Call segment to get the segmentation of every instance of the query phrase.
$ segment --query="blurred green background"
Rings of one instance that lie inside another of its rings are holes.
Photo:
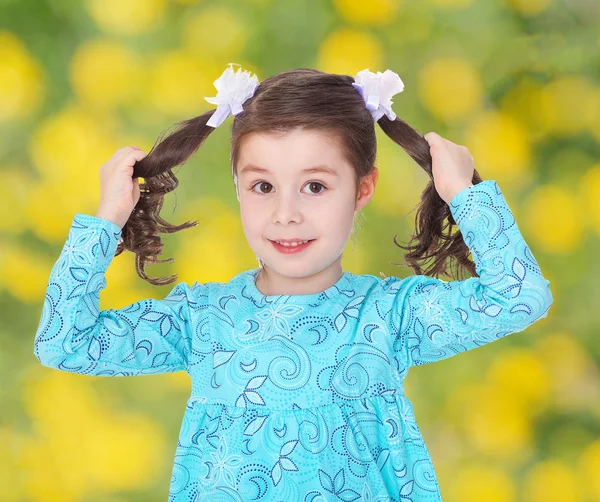
[[[304,0],[169,1],[165,0],[0,0],[0,399],[0,498],[4,501],[160,502],[166,500],[179,428],[191,386],[186,373],[112,379],[68,374],[40,366],[33,354],[33,340],[41,314],[48,277],[66,239],[73,216],[77,211],[94,215],[99,201],[99,167],[121,146],[136,145],[148,152],[161,131],[212,108],[203,98],[217,93],[212,83],[231,61],[257,74],[259,80],[293,67],[308,67],[352,75],[367,67],[376,72],[390,68],[402,77],[406,90],[394,98],[394,111],[422,134],[433,131],[470,149],[482,178],[497,180],[551,288],[555,301],[547,317],[521,333],[439,363],[411,369],[406,387],[437,472],[445,502],[551,502],[600,501],[600,245],[600,2],[589,0]],[[199,226],[164,238],[166,257],[175,257],[175,263],[148,268],[151,276],[177,274],[185,282],[225,281],[258,263],[244,238],[229,166],[230,117],[187,164],[175,170],[182,185],[167,197],[162,214],[172,223],[199,219]],[[344,255],[344,268],[352,272],[404,276],[410,274],[392,237],[406,242],[414,228],[414,209],[428,180],[420,168],[378,129],[380,182],[373,200],[364,211],[355,249],[351,239]],[[169,288],[152,287],[137,277],[131,252],[113,259],[101,297],[101,308],[120,308],[146,297],[163,298]]]

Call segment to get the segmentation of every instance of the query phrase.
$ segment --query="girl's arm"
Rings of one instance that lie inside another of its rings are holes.
[[[392,278],[388,285],[390,293],[394,295],[392,310],[395,338],[394,350],[407,366],[424,364],[440,360],[494,341],[509,334],[522,331],[539,319],[546,316],[553,299],[549,286],[522,235],[500,189],[495,181],[487,180],[462,190],[453,197],[449,206],[452,214],[472,255],[479,276],[460,281],[449,282],[422,275],[415,275],[404,279]]]
[[[191,350],[190,305],[190,287],[185,283],[178,283],[164,300],[145,299],[118,310],[99,310],[99,292],[106,287],[105,272],[113,258],[121,235],[120,227],[105,219],[79,213],[74,218],[66,243],[50,274],[43,310],[34,343],[34,353],[42,365],[69,372],[105,376],[126,376],[172,372],[187,369]]]

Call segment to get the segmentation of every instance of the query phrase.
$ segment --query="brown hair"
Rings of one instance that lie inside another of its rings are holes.
[[[373,118],[357,90],[351,85],[354,81],[353,76],[326,73],[315,69],[300,68],[279,73],[261,82],[254,95],[243,104],[243,112],[233,117],[231,139],[231,159],[232,175],[236,174],[238,156],[243,138],[252,133],[284,134],[296,129],[325,131],[334,138],[345,159],[354,167],[357,195],[361,179],[372,172],[375,166],[377,145]],[[215,110],[210,110],[199,116],[177,123],[173,132],[163,132],[148,154],[134,165],[133,177],[143,177],[140,199],[122,230],[122,240],[117,247],[116,256],[126,249],[136,254],[136,271],[141,278],[154,285],[167,285],[178,279],[176,274],[166,278],[149,278],[144,270],[145,266],[155,263],[173,262],[172,258],[159,261],[163,246],[159,233],[172,233],[197,225],[198,221],[173,225],[159,217],[165,194],[174,190],[179,183],[172,169],[186,162],[203,143],[214,129],[206,124]],[[459,231],[453,232],[455,222],[446,203],[438,195],[433,182],[429,144],[419,133],[398,117],[392,121],[385,114],[378,121],[379,126],[393,141],[402,147],[429,176],[430,180],[422,194],[415,218],[416,232],[407,246],[400,245],[394,235],[394,244],[408,252],[404,254],[405,262],[419,275],[437,276],[443,274],[448,275],[447,266],[452,258],[456,263],[457,275],[463,269],[472,276],[476,276],[475,265],[469,258],[469,251]],[[424,271],[419,264],[429,258],[433,259],[431,266]],[[483,181],[475,170],[473,184]]]

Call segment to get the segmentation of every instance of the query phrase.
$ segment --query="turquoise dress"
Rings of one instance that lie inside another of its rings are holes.
[[[403,390],[408,368],[442,360],[526,329],[538,319],[546,316],[553,299],[549,285],[527,245],[495,180],[488,180],[457,193],[449,206],[475,261],[479,277],[450,282],[421,275],[383,278],[347,272],[330,288],[316,294],[264,296],[254,284],[258,268],[240,273],[227,282],[178,283],[163,300],[144,299],[120,309],[99,310],[99,293],[106,287],[105,272],[115,252],[122,231],[109,221],[80,213],[75,215],[65,246],[51,271],[43,310],[35,339],[34,354],[44,366],[87,375],[133,376],[186,370],[193,384],[179,434],[169,493],[170,502],[225,501],[439,501],[441,496],[431,458],[415,419],[413,407]]]

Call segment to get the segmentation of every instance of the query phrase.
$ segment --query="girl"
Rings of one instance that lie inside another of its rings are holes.
[[[120,148],[100,170],[101,198],[97,216],[76,213],[64,248],[52,270],[33,352],[44,366],[88,375],[127,376],[186,370],[193,382],[179,437],[170,488],[169,501],[440,501],[441,496],[431,459],[414,416],[412,404],[402,390],[409,367],[438,361],[525,329],[547,313],[553,299],[548,283],[520,232],[497,182],[480,180],[468,150],[433,133],[421,136],[391,111],[391,96],[403,90],[402,80],[389,70],[382,74],[364,70],[353,77],[303,68],[280,73],[259,84],[255,77],[229,66],[215,83],[219,95],[207,99],[218,108],[181,123],[180,128],[155,145],[148,155],[135,147]],[[174,278],[150,279],[143,266],[156,262],[163,247],[158,233],[171,233],[197,224],[170,225],[159,216],[164,194],[178,186],[172,168],[185,162],[229,114],[236,115],[232,125],[231,166],[246,237],[261,266],[241,273],[226,283],[178,283],[163,300],[145,299],[121,309],[99,311],[99,292],[106,287],[105,273],[114,256],[126,249],[136,253],[138,275],[152,284],[169,284]],[[417,233],[405,259],[416,273],[406,278],[356,275],[341,269],[341,260],[356,214],[372,199],[377,181],[375,122],[431,176],[417,215]],[[431,276],[443,274],[450,258],[473,277],[447,282]],[[432,267],[424,272],[418,262],[433,257]]]

